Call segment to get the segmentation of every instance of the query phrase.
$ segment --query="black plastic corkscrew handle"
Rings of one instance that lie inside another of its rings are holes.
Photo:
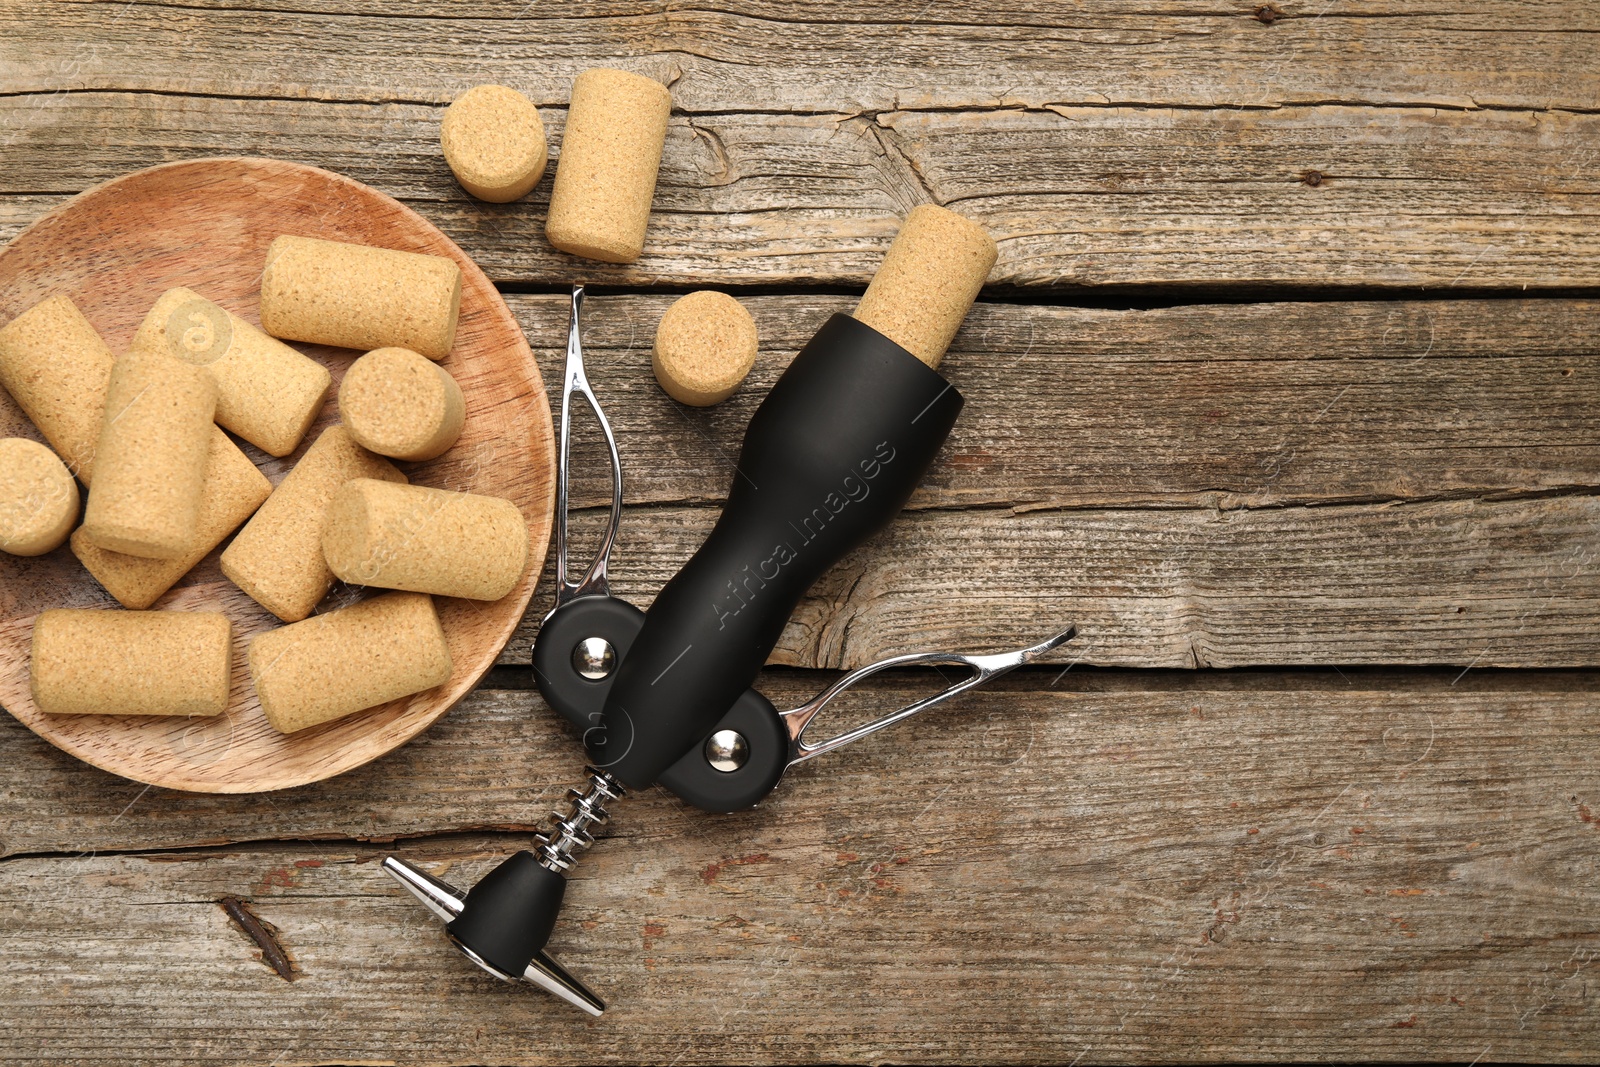
[[[944,378],[890,339],[846,314],[833,315],[779,379],[750,421],[725,509],[705,543],[656,598],[608,690],[600,725],[585,735],[592,761],[630,789],[647,788],[710,732],[755,680],[802,595],[825,570],[892,520],[911,496],[954,424],[964,399]]]

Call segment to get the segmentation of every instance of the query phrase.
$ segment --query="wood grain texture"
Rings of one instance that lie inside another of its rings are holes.
[[[983,223],[1000,244],[991,284],[1030,287],[1489,287],[1600,286],[1600,228],[1595,225],[1600,114],[1312,105],[1267,109],[976,105],[946,110],[674,113],[643,258],[631,267],[595,264],[554,251],[543,238],[549,181],[515,205],[485,205],[469,199],[453,181],[437,146],[440,105],[170,95],[120,90],[0,97],[0,120],[12,141],[0,166],[0,193],[22,195],[70,192],[137,166],[199,154],[243,152],[307,162],[348,174],[409,202],[464,247],[495,280],[558,285],[574,280],[676,284],[867,283],[904,214],[921,201],[945,203]],[[558,166],[564,111],[543,111]]]
[[[205,720],[157,717],[43,715],[33,703],[27,666],[34,616],[52,607],[113,608],[117,606],[66,547],[32,560],[0,555],[0,696],[7,711],[84,760],[131,777],[174,788],[246,792],[302,784],[357,766],[415,736],[476,684],[522,617],[549,537],[554,491],[553,435],[544,388],[524,338],[491,284],[461,251],[404,205],[338,175],[278,161],[222,158],[167,166],[131,174],[87,193],[41,221],[0,253],[0,317],[7,320],[49,295],[68,295],[118,354],[162,292],[186,285],[250,321],[256,320],[259,280],[268,244],[283,231],[451,257],[462,267],[462,310],[456,346],[441,364],[458,379],[467,397],[472,423],[447,457],[408,468],[417,483],[507,497],[526,515],[534,548],[532,569],[505,598],[491,604],[441,598],[437,606],[455,668],[450,680],[432,689],[293,736],[280,735],[263,717],[245,660],[250,638],[280,623],[219,573],[214,552],[155,605],[159,609],[224,611],[234,628],[234,669],[228,714]],[[271,478],[280,479],[338,414],[331,400],[296,453],[279,461],[250,452]],[[0,437],[38,434],[9,397],[0,392]],[[356,353],[322,346],[302,346],[340,378]],[[358,591],[340,588],[327,607],[354,601]]]
[[[944,451],[909,505],[914,509],[1143,506],[1228,508],[1568,492],[1600,486],[1600,301],[1498,299],[1201,305],[1129,311],[991,303],[976,304],[941,369],[968,401]],[[650,352],[657,324],[674,295],[589,297],[583,331],[587,370],[618,439],[629,504],[720,504],[730,486],[746,423],[777,377],[829,314],[854,310],[854,296],[746,296],[762,342],[757,365],[734,397],[706,410],[676,405],[654,382]],[[568,313],[564,296],[508,295],[507,300],[547,368],[563,357]],[[602,443],[583,412],[572,473],[575,503],[593,507],[610,501],[610,484]],[[550,377],[551,404],[559,407],[559,381]]]
[[[619,592],[642,606],[710,529],[748,413],[824,315],[852,306],[908,207],[933,199],[975,216],[1002,240],[990,303],[977,307],[946,366],[970,403],[910,514],[820,583],[779,645],[782,663],[832,666],[933,645],[1002,647],[1076,617],[1085,633],[1059,660],[797,771],[759,811],[711,819],[655,791],[628,798],[577,874],[552,948],[615,1004],[598,1022],[479,976],[376,868],[387,845],[465,885],[521,845],[581,770],[577,745],[532,692],[476,692],[412,743],[346,776],[262,798],[148,790],[83,766],[0,716],[0,1057],[82,1063],[1115,1062],[1341,1059],[1588,1062],[1599,1058],[1596,671],[1485,668],[1487,664],[1596,664],[1596,305],[1553,299],[1192,306],[1123,313],[1047,303],[1268,298],[1332,289],[1486,291],[1600,286],[1600,7],[1575,0],[1468,6],[1441,0],[1110,0],[1092,5],[827,3],[449,0],[184,0],[25,3],[0,10],[0,240],[83,187],[152,162],[238,151],[326,165],[401,198],[457,241],[496,281],[559,293],[571,280],[636,287],[750,286],[764,351],[745,392],[704,413],[671,405],[649,378],[648,341],[671,294],[590,298],[585,331],[591,374],[621,437],[630,501],[614,572]],[[436,149],[442,105],[478,81],[512,83],[539,103],[557,165],[571,76],[590,65],[626,66],[672,83],[675,110],[645,258],[626,269],[554,254],[542,237],[548,183],[515,206],[475,204],[457,189]],[[563,297],[509,297],[540,361],[560,358]],[[845,712],[864,715],[933,689],[931,677],[873,683]],[[833,674],[775,666],[760,683],[778,702],[799,702]],[[593,437],[579,447],[578,502],[602,499]],[[500,661],[525,664],[542,595]],[[1193,670],[1204,664],[1340,664],[1306,669]]]
[[[829,573],[807,598],[781,641],[774,661],[801,666],[854,666],[921,648],[1003,648],[1076,620],[1084,637],[1063,659],[1140,667],[1318,663],[1590,665],[1600,649],[1590,638],[1600,518],[1588,493],[1600,471],[1593,303],[1497,300],[1194,306],[1131,312],[991,304],[977,306],[944,367],[969,402],[941,458],[897,525]],[[854,306],[851,297],[748,297],[764,342],[755,373],[730,402],[700,412],[672,403],[652,380],[648,352],[655,324],[672,297],[595,297],[585,320],[586,363],[619,438],[629,507],[611,574],[619,592],[642,607],[699,545],[716,512],[661,503],[720,503],[731,481],[745,422],[793,352],[831,312]],[[514,295],[512,305],[546,363],[564,338],[562,298]],[[574,459],[578,504],[603,505],[610,490],[598,435],[589,430]],[[501,660],[526,664],[543,598]],[[592,544],[597,515],[578,525]]]
[[[1495,502],[1481,500],[1224,511],[1176,509],[964,510],[909,513],[824,575],[801,601],[772,655],[772,663],[810,667],[856,667],[888,656],[926,650],[981,652],[1017,647],[1077,623],[1078,641],[1052,654],[1057,661],[1135,667],[1180,667],[1317,664],[1449,664],[1485,666],[1579,666],[1600,664],[1600,498],[1585,495]],[[716,520],[714,508],[627,508],[610,570],[613,591],[642,608],[692,554]],[[500,660],[524,666],[548,597],[539,597]],[[599,538],[599,516],[586,514],[576,528],[583,544]]]
[[[581,752],[568,725],[545,705],[526,675],[504,668],[416,740],[369,764],[327,780],[263,797],[189,793],[142,786],[87,766],[51,746],[8,717],[0,717],[0,766],[6,770],[0,795],[0,858],[189,849],[273,841],[374,843],[466,833],[535,833],[582,773]],[[1115,670],[1076,665],[1064,674],[1059,666],[1025,668],[994,682],[979,694],[929,711],[914,721],[794,772],[771,798],[779,823],[788,817],[797,785],[814,775],[818,795],[826,803],[839,760],[872,757],[890,771],[902,760],[954,761],[980,777],[1003,749],[1026,749],[1032,722],[1062,699],[1120,700],[1132,694],[1150,703],[1182,702],[1194,691],[1268,707],[1276,694],[1338,693],[1377,705],[1397,694],[1410,701],[1471,699],[1475,708],[1537,692],[1585,709],[1597,698],[1597,672],[1578,670],[1323,667],[1297,670]],[[835,706],[838,723],[852,722],[889,709],[911,694],[937,691],[946,681],[928,671],[903,671],[869,680]],[[767,667],[756,686],[782,707],[800,704],[838,677],[837,672]],[[630,798],[627,804],[678,806],[671,798],[654,791]],[[630,816],[607,828],[607,837],[633,838],[638,825]],[[686,825],[723,818],[685,812]]]
[[[1585,109],[1600,106],[1596,11],[1580,0],[1543,0],[1470,9],[1445,2],[1283,0],[1262,18],[1256,0],[1133,0],[1065,7],[1042,0],[1016,0],[977,8],[955,0],[909,6],[884,0],[852,4],[847,12],[821,0],[779,5],[753,0],[697,5],[630,0],[544,5],[508,0],[472,4],[388,0],[355,8],[329,0],[193,0],[153,3],[106,0],[60,5],[36,2],[11,5],[0,28],[17,86],[32,92],[113,87],[237,96],[306,96],[381,103],[399,99],[443,104],[472,83],[512,83],[542,105],[564,103],[573,75],[590,66],[622,64],[671,83],[682,105],[694,111],[949,108],[982,103],[1145,104],[1196,107],[1260,107],[1333,100],[1388,106]]]
[[[626,799],[606,839],[578,866],[552,949],[613,999],[608,1016],[591,1022],[534,992],[490,981],[448,949],[435,922],[377,870],[384,849],[348,842],[290,842],[143,853],[13,858],[0,863],[1,1031],[12,1056],[47,1047],[60,1063],[368,1062],[448,1063],[844,1061],[1032,1062],[1339,1058],[1590,1061],[1600,1049],[1593,972],[1600,941],[1593,678],[1474,691],[1473,676],[1346,686],[1337,679],[1256,690],[1204,674],[1181,686],[1085,685],[1071,675],[1052,691],[987,693],[799,772],[762,810],[713,820],[652,793]],[[557,779],[578,769],[570,745],[549,752],[482,693],[457,710],[461,741],[495,738],[505,778]],[[465,883],[525,842],[521,836],[469,834],[410,841],[401,853]],[[137,800],[124,817],[148,828],[164,808],[174,825],[192,803],[223,805],[248,820],[246,798],[180,798],[158,791]],[[293,970],[289,983],[218,902],[246,901]],[[476,770],[486,807],[510,813],[516,798],[481,753]],[[182,959],[182,981],[152,981]],[[353,777],[352,803],[372,798]],[[875,700],[910,694],[880,685]]]

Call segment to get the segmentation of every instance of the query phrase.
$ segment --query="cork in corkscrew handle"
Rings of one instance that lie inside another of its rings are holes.
[[[911,210],[856,310],[855,317],[896,342],[932,368],[936,370],[997,259],[997,246],[980,225],[941,206],[921,205]]]

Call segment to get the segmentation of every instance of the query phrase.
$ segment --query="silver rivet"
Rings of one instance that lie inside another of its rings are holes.
[[[588,637],[578,642],[573,649],[572,662],[575,671],[582,677],[589,680],[600,680],[609,676],[614,669],[616,659],[613,646],[602,638],[596,637]]]
[[[719,730],[712,734],[705,744],[705,754],[708,761],[713,768],[721,772],[729,773],[739,770],[749,759],[749,747],[745,738],[738,732],[731,730]]]

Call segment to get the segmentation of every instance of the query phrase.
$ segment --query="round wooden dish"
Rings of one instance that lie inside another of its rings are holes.
[[[531,570],[512,593],[494,604],[436,598],[455,665],[450,681],[436,689],[293,735],[279,735],[265,720],[248,677],[245,649],[252,636],[281,624],[220,575],[216,551],[156,604],[154,610],[223,610],[234,623],[233,697],[227,715],[211,719],[42,715],[30,698],[28,661],[33,618],[48,607],[117,607],[66,547],[29,560],[0,554],[0,705],[54,745],[98,767],[148,784],[201,792],[251,792],[285,788],[324,779],[369,762],[419,734],[463,697],[493,664],[529,604],[548,542],[554,503],[554,444],[549,407],[537,367],[520,328],[487,278],[449,239],[406,206],[355,181],[320,169],[270,159],[207,158],[158,166],[124,176],[85,192],[45,215],[0,251],[0,323],[53,294],[67,294],[119,355],[147,311],[165,289],[186,285],[255,324],[260,276],[269,242],[284,232],[455,258],[465,274],[455,349],[441,364],[459,381],[467,401],[467,424],[460,442],[440,460],[402,466],[414,483],[510,498],[529,519],[533,546]],[[321,431],[338,418],[332,396],[299,452],[280,461],[240,444],[276,484]],[[41,437],[11,399],[0,390],[0,437]],[[359,352],[296,344],[331,370],[336,383]],[[336,587],[321,611],[363,595],[358,590]]]

